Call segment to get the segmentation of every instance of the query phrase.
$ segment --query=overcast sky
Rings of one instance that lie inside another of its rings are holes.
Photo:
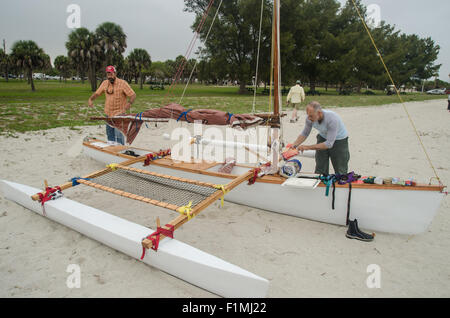
[[[13,43],[18,40],[33,40],[49,54],[53,60],[57,55],[66,55],[65,43],[71,30],[67,25],[67,18],[71,14],[67,12],[67,7],[71,4],[78,4],[81,10],[81,26],[93,30],[102,22],[109,21],[120,24],[127,35],[127,54],[134,48],[145,48],[150,54],[153,61],[172,59],[181,54],[185,54],[193,34],[190,27],[195,15],[183,11],[184,5],[184,0],[30,0],[1,0],[0,9],[0,39],[6,39],[8,53]],[[432,37],[435,42],[440,45],[441,49],[437,63],[442,64],[439,78],[449,82],[450,66],[450,0],[362,0],[365,5],[375,4],[379,6],[381,18],[407,34],[415,33],[422,37]],[[338,0],[343,4],[346,0]]]

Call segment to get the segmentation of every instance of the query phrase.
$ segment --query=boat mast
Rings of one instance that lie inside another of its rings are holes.
[[[273,18],[274,38],[272,50],[273,50],[273,56],[274,60],[273,63],[274,85],[274,109],[273,111],[274,115],[278,117],[280,113],[280,89],[279,91],[280,85],[280,66],[279,37],[279,0],[274,0],[274,8],[273,6],[274,13]]]
[[[279,20],[280,0],[274,0],[273,8],[272,50],[273,62],[273,67],[271,71],[273,74],[274,86],[273,113],[269,119],[269,124],[271,128],[271,134],[269,142],[271,150],[271,165],[268,174],[273,174],[278,172],[278,167],[280,152],[280,130],[281,126],[280,109],[281,102],[280,95],[280,56],[279,33]]]

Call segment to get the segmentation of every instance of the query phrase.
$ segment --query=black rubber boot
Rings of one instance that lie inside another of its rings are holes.
[[[362,234],[367,236],[372,237],[372,240],[375,236],[375,233],[372,232],[372,234],[369,234],[361,231],[359,228],[358,224],[357,219],[355,219],[356,229],[359,233],[363,233]]]
[[[375,235],[373,234],[368,234],[359,230],[356,218],[353,222],[349,220],[349,224],[348,229],[346,235],[347,238],[360,240],[362,241],[369,242],[373,240]]]

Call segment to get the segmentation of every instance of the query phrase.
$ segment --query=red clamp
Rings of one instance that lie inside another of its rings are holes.
[[[248,181],[248,185],[251,185],[255,183],[259,173],[261,170],[261,168],[257,168],[253,169],[253,175]]]
[[[38,193],[39,197],[39,203],[40,201],[43,209],[43,215],[46,216],[44,205],[44,203],[50,200],[53,200],[59,197],[57,194],[62,192],[61,188],[58,186],[54,187],[56,188],[47,187],[45,193],[46,194],[39,193],[41,192]]]
[[[170,224],[166,224],[165,226],[169,229],[165,229],[161,227],[157,227],[157,230],[150,235],[144,239],[148,239],[152,241],[152,245],[151,249],[152,249],[157,252],[158,248],[161,234],[167,237],[169,237],[173,239],[174,227],[174,226]],[[145,253],[146,249],[143,245],[143,252],[142,250],[141,261],[145,257]]]
[[[144,166],[148,166],[152,160],[163,158],[163,157],[171,154],[171,150],[169,149],[165,150],[162,150],[157,153],[150,153],[146,155],[146,158],[144,162]]]

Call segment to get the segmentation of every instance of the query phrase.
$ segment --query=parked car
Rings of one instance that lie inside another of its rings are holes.
[[[37,80],[45,79],[45,74],[41,73],[33,73],[33,79],[39,79]]]
[[[442,95],[446,94],[446,88],[442,89],[433,89],[426,92],[427,94]]]

